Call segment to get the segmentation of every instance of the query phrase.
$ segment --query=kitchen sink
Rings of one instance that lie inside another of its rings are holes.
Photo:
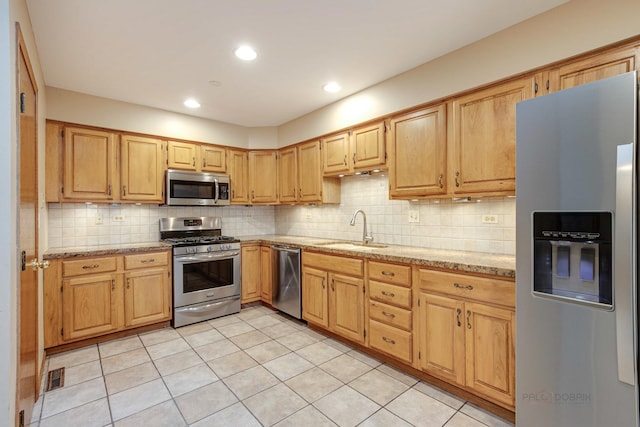
[[[364,250],[385,248],[389,246],[381,244],[370,243],[366,244],[359,242],[353,242],[337,241],[335,242],[318,243],[317,246],[321,246],[338,249]]]

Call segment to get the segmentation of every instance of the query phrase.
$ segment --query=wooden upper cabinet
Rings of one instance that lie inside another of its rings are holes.
[[[226,148],[212,145],[203,145],[205,144],[199,146],[200,170],[204,172],[223,173],[227,172],[226,167]]]
[[[63,189],[62,193],[64,199],[95,201],[108,201],[114,199],[114,192],[117,188],[116,161],[116,150],[117,138],[116,134],[97,130],[73,127],[65,127],[64,132],[64,160]]]
[[[627,47],[604,53],[591,57],[573,62],[553,68],[549,73],[549,91],[553,92],[592,82],[627,72],[635,70],[637,66],[638,47]]]
[[[353,130],[351,137],[352,143],[352,160],[354,170],[370,169],[371,168],[384,166],[386,162],[385,143],[385,122],[380,123],[359,128]]]
[[[348,173],[352,168],[352,159],[350,155],[350,136],[348,132],[342,133],[327,137],[322,139],[323,165],[323,171],[325,176],[335,176],[342,173]]]
[[[451,149],[449,179],[450,193],[455,194],[514,194],[515,187],[516,104],[532,96],[531,79],[523,78],[479,91],[454,99],[452,104],[453,116],[452,122],[453,130]]]
[[[174,141],[168,141],[168,165],[169,169],[176,169],[192,171],[204,172],[225,173],[227,168],[226,157],[226,148],[213,145]]]
[[[121,164],[120,173],[121,181],[120,200],[155,202],[162,203],[163,199],[164,153],[164,143],[158,139],[127,135],[121,135]]]
[[[400,198],[441,195],[446,193],[446,168],[447,164],[446,113],[444,104],[391,118],[388,148],[390,198]]]
[[[248,153],[243,150],[230,150],[227,150],[228,167],[227,170],[230,176],[231,196],[231,204],[247,204],[250,202],[249,195],[249,170]]]
[[[321,202],[332,203],[339,203],[339,183],[329,178],[323,178],[322,174],[321,143],[317,140],[298,145],[298,169],[299,201],[305,203]]]
[[[278,193],[277,189],[278,183],[277,150],[265,150],[263,151],[253,151],[249,152],[249,171],[250,193],[250,200],[252,204],[274,204],[278,202]]]
[[[297,201],[299,196],[298,169],[298,150],[296,146],[283,149],[280,150],[278,154],[279,174],[279,200],[283,203],[293,203]]]
[[[195,171],[197,170],[197,152],[198,148],[197,145],[191,143],[172,141],[168,141],[168,169],[177,169]]]

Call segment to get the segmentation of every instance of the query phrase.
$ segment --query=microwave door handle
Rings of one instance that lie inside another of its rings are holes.
[[[616,200],[614,228],[614,288],[613,292],[616,323],[616,332],[618,376],[620,381],[631,385],[636,385],[635,365],[636,357],[635,352],[636,336],[634,332],[637,327],[634,314],[636,310],[635,304],[636,298],[635,292],[636,274],[635,262],[636,256],[635,228],[636,214],[635,205],[634,158],[634,143],[617,146],[616,188]]]
[[[217,204],[219,199],[219,184],[217,179],[218,178],[214,179],[215,191],[215,196],[214,203]]]

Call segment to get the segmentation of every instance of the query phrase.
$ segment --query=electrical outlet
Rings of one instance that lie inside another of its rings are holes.
[[[498,222],[498,220],[497,215],[483,215],[482,218],[482,223],[485,224],[497,224]]]
[[[122,215],[113,215],[112,217],[112,221],[116,222],[120,222],[124,221],[124,216]]]
[[[103,214],[99,212],[97,212],[95,218],[95,224],[98,225],[102,225],[103,223]]]
[[[408,222],[411,223],[419,223],[419,211],[417,210],[409,210],[408,213]]]
[[[306,211],[304,214],[304,219],[309,220],[313,219],[312,218],[312,214],[311,211]]]

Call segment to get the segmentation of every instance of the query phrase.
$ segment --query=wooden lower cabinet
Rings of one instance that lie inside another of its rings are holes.
[[[242,245],[241,252],[241,303],[247,303],[259,300],[261,295],[260,276],[260,261],[260,244],[250,244],[246,245]]]
[[[272,262],[272,253],[269,245],[262,245],[260,248],[260,278],[261,300],[271,305],[272,301],[272,285],[273,281]]]
[[[89,256],[50,260],[51,267],[44,272],[44,336],[45,348],[50,348],[131,328],[169,321],[172,314],[170,257],[168,251],[157,251],[132,255],[114,255],[98,257]]]
[[[162,321],[170,317],[171,307],[171,285],[166,268],[158,268],[156,269],[144,269],[137,271],[126,273],[124,279],[124,318],[126,327],[134,327]]]
[[[364,263],[362,259],[342,257],[309,252],[304,252],[302,256],[302,315],[305,320],[351,340],[361,344],[365,342],[365,306],[364,302],[365,290],[363,277],[364,269]]]
[[[122,307],[122,291],[121,274],[94,274],[90,275],[65,279],[62,286],[62,327],[61,334],[64,341],[75,340],[115,332],[121,324],[120,315]]]
[[[478,278],[462,275],[421,269],[417,273],[417,312],[416,343],[418,351],[417,367],[432,375],[470,390],[481,396],[510,409],[514,408],[515,400],[515,283],[496,279]],[[505,305],[496,307],[496,301]],[[497,297],[492,297],[492,289]]]

